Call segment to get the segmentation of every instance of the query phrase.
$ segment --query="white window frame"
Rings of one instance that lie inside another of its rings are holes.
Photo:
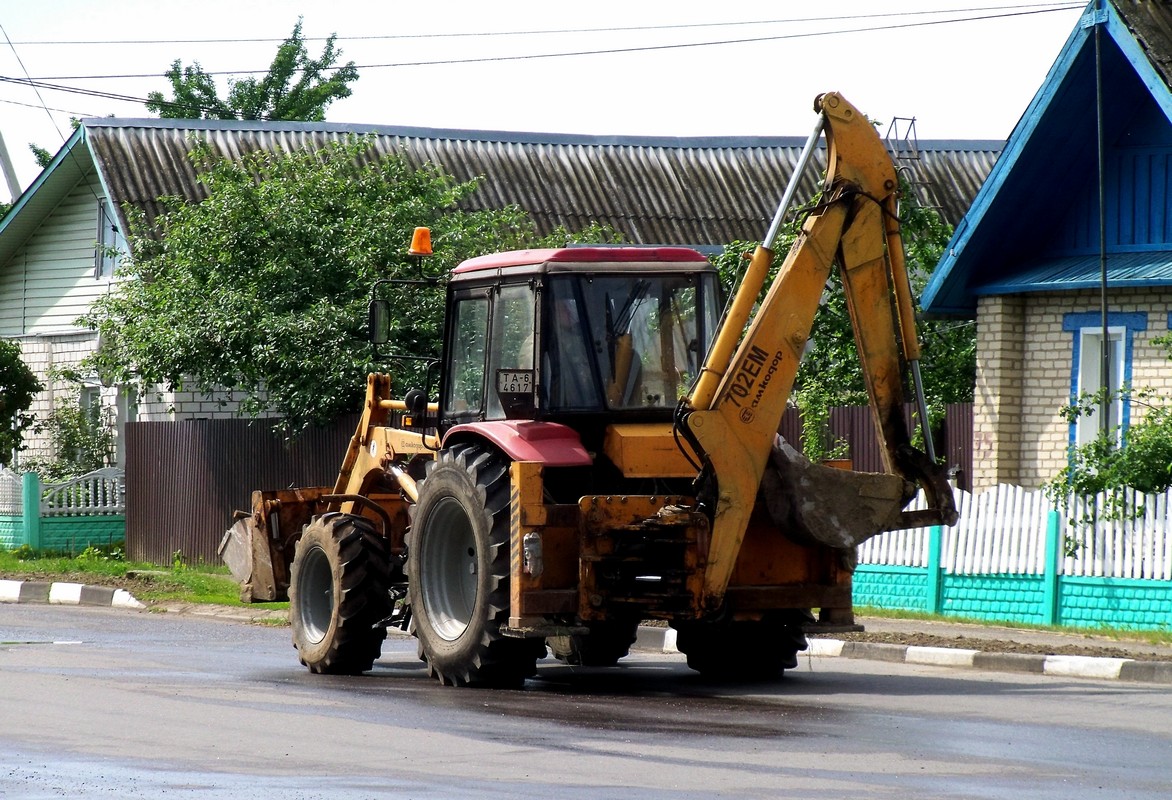
[[[1127,329],[1123,326],[1107,326],[1110,345],[1108,390],[1111,396],[1108,417],[1107,429],[1114,432],[1116,446],[1120,445],[1125,424],[1123,400],[1119,393],[1125,382],[1125,372],[1127,365]],[[1077,331],[1079,359],[1075,397],[1096,393],[1102,388],[1102,354],[1101,347],[1103,331],[1101,327],[1083,327]],[[1074,444],[1081,446],[1095,440],[1101,431],[1101,409],[1097,407],[1092,411],[1078,418],[1075,424]]]
[[[1103,331],[1103,316],[1101,311],[1076,311],[1063,314],[1062,329],[1071,334],[1071,367],[1069,403],[1076,404],[1082,392],[1095,393],[1101,388],[1099,377],[1102,356],[1099,346]],[[1113,348],[1110,381],[1112,389],[1129,389],[1132,377],[1132,362],[1136,335],[1148,329],[1148,311],[1110,311],[1107,316],[1108,335],[1112,341],[1118,341],[1120,346]],[[1072,448],[1093,440],[1099,433],[1099,411],[1071,422],[1069,426],[1069,444]],[[1117,445],[1125,443],[1130,419],[1130,404],[1121,398],[1113,401],[1109,410],[1111,427],[1117,434]]]
[[[99,279],[108,279],[112,277],[118,260],[129,252],[129,245],[119,226],[119,222],[108,199],[103,197],[98,199],[98,225],[95,254],[95,263],[94,278]],[[118,255],[111,255],[109,251],[112,247]]]
[[[101,385],[95,382],[86,381],[82,385],[79,391],[78,404],[80,410],[88,412],[95,408],[102,409],[102,389]]]

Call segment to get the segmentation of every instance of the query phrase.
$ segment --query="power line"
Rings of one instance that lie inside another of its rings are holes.
[[[4,99],[0,99],[0,103],[41,110],[42,109],[52,112],[67,114],[79,118],[96,116],[92,113],[66,109],[49,107],[42,105],[22,102]]]
[[[0,76],[0,82],[32,87],[37,93],[39,99],[41,89],[101,98],[105,99],[138,103],[145,103],[148,99],[139,97],[111,92],[73,87],[50,83],[39,79],[27,78],[23,79],[6,76]],[[42,100],[42,105],[36,107],[46,107]]]
[[[0,33],[2,33],[19,65],[25,76],[25,80],[29,85],[33,85],[33,82],[24,63],[2,24],[0,24]],[[61,139],[65,140],[64,136],[40,94],[39,90],[34,85],[34,90],[40,103],[40,107],[45,109],[46,113]]]
[[[861,33],[1018,17],[1081,8],[1081,5],[1055,4],[1041,9],[971,17],[902,23],[881,26],[787,34],[720,40],[566,52],[527,54],[360,65],[355,69],[374,69],[419,66],[452,65],[552,58],[646,52],[697,47],[721,46],[855,33]],[[1,75],[0,82],[29,86],[38,92],[42,89],[136,104],[146,104],[149,98],[50,83],[55,80],[124,79],[165,77],[157,73],[145,74],[71,76],[20,79]],[[269,70],[205,71],[209,75],[266,74]],[[930,12],[913,12],[919,14]]]
[[[586,50],[431,60],[356,65],[355,69],[373,69],[407,67],[452,65],[632,53],[756,43],[856,33],[864,33],[1010,18],[1083,8],[1081,4],[1065,4],[1029,11],[1019,11],[972,17],[901,23],[887,25],[797,33],[769,35],[734,39]],[[50,76],[35,79],[39,81],[64,80],[136,79],[164,77],[158,73]],[[269,69],[257,70],[219,70],[202,72],[208,76],[254,74],[267,74]],[[896,15],[871,15],[887,17]],[[922,14],[932,12],[908,12]]]
[[[370,69],[395,67],[447,65],[565,57],[659,51],[697,47],[724,46],[738,44],[747,44],[853,33],[864,33],[947,24],[1024,16],[1049,12],[1056,9],[1047,9],[1040,11],[1020,12],[956,19],[897,24],[883,26],[754,37],[704,42],[681,43],[556,53],[515,55],[461,59],[437,60],[366,65],[358,68]]]
[[[376,41],[547,35],[693,29],[852,20],[977,12],[995,10],[1002,11],[1025,8],[1035,8],[1040,11],[1069,10],[1085,7],[1085,3],[1067,2],[1031,3],[1012,6],[983,6],[967,8],[903,12],[763,20],[755,20],[637,26],[617,26],[582,28],[565,28],[507,31],[454,32],[440,33],[368,35],[339,37],[301,37],[304,42],[326,41],[332,38],[337,42],[358,41]],[[148,39],[101,40],[33,40],[15,42],[27,46],[209,44],[279,43],[289,38],[254,38]]]
[[[10,40],[4,27],[0,23],[0,31],[3,35],[25,75],[26,82],[32,86],[33,82],[15,46]],[[44,109],[62,142],[67,140],[57,123],[40,93],[39,89],[34,86],[34,91],[40,104],[40,108]],[[88,181],[84,183],[92,196],[100,202],[96,190]],[[76,160],[79,156],[71,150],[68,155],[69,159]]]

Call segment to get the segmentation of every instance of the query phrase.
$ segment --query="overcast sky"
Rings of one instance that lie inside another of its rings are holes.
[[[1085,3],[978,0],[826,0],[805,3],[752,0],[642,2],[638,0],[446,2],[431,3],[279,0],[0,0],[0,130],[24,188],[39,172],[26,145],[33,142],[55,153],[69,133],[71,116],[147,117],[142,101],[150,90],[170,91],[162,75],[174,60],[197,62],[225,87],[228,73],[266,72],[278,45],[301,16],[309,54],[318,56],[325,36],[336,33],[343,61],[354,60],[360,72],[351,97],[329,107],[329,121],[509,131],[668,135],[807,135],[814,123],[812,100],[821,91],[838,90],[885,130],[894,118],[915,118],[918,139],[1006,139],[1081,17]],[[75,90],[29,87],[25,79]]]

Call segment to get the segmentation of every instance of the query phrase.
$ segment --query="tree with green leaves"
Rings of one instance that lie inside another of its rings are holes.
[[[1161,393],[1149,387],[1127,387],[1113,394],[1103,390],[1084,394],[1058,412],[1063,420],[1071,424],[1081,417],[1087,417],[1118,399],[1144,409],[1144,415],[1125,430],[1116,427],[1100,431],[1094,440],[1070,448],[1067,463],[1043,488],[1049,498],[1057,505],[1064,507],[1074,498],[1088,504],[1087,517],[1072,519],[1071,524],[1076,527],[1099,519],[1118,520],[1137,518],[1145,512],[1143,502],[1137,504],[1130,501],[1127,490],[1149,495],[1162,494],[1172,488],[1172,407]],[[1164,347],[1172,360],[1172,333],[1155,339],[1156,344]],[[1067,535],[1068,553],[1078,546],[1077,536]]]
[[[0,339],[0,418],[3,422],[0,426],[0,464],[9,465],[13,453],[23,449],[23,433],[34,424],[35,417],[27,411],[32,405],[36,394],[42,390],[43,386],[34,373],[23,360],[20,344],[14,340]]]
[[[846,299],[837,269],[831,271],[821,307],[815,317],[807,352],[797,373],[792,398],[803,419],[803,452],[812,459],[834,457],[844,443],[827,441],[830,408],[837,406],[862,405],[868,402]],[[972,401],[975,376],[975,327],[968,323],[921,319],[919,323],[922,345],[922,373],[932,426],[942,421],[946,404]],[[919,297],[952,232],[936,211],[908,199],[901,206],[901,229],[914,296]],[[754,249],[757,243],[733,242],[716,261],[727,289],[744,269],[744,255]],[[774,275],[800,230],[800,219],[786,224],[775,245]]]
[[[23,461],[22,465],[25,469],[37,472],[43,481],[54,482],[64,481],[111,465],[115,457],[115,430],[112,410],[97,405],[81,406],[78,395],[80,384],[74,384],[67,395],[58,397],[52,410],[34,426],[34,430],[47,439],[48,450]]]
[[[29,143],[29,149],[38,165],[43,169],[48,167],[53,158],[53,154],[45,148],[40,147],[34,143]]]
[[[169,99],[156,90],[148,94],[146,109],[164,118],[323,121],[327,107],[334,101],[351,96],[349,84],[358,79],[358,73],[353,61],[336,67],[341,51],[335,49],[335,34],[327,38],[322,54],[316,59],[309,57],[302,35],[302,22],[299,18],[291,34],[279,47],[267,74],[261,78],[230,79],[227,97],[220,98],[214,79],[197,62],[185,67],[176,59],[164,76],[171,82],[172,95]]]
[[[418,264],[406,253],[415,225],[431,227],[435,253],[423,267],[428,275],[443,275],[468,256],[567,241],[564,231],[542,240],[528,214],[518,207],[484,211],[460,211],[459,202],[477,189],[475,182],[458,183],[434,165],[416,169],[396,154],[373,159],[368,140],[355,138],[312,151],[254,152],[237,161],[217,157],[205,146],[196,147],[191,158],[209,197],[199,204],[164,198],[165,213],[151,225],[132,214],[129,239],[134,259],[120,265],[116,289],[96,301],[81,322],[100,332],[103,347],[82,366],[115,383],[215,393],[226,388],[239,394],[244,413],[279,412],[286,431],[328,421],[359,407],[366,374],[376,368],[366,336],[367,304],[376,279],[418,277]],[[444,310],[443,284],[392,289],[393,351],[423,357],[438,356]],[[405,361],[396,378],[397,392],[420,378]],[[596,241],[609,237],[595,229],[585,236]]]

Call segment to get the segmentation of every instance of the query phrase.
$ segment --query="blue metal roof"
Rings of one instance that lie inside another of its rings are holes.
[[[1003,278],[973,286],[974,295],[994,295],[1057,290],[1097,289],[1101,286],[1102,268],[1100,257],[1096,254],[1064,257],[1042,261],[1030,268]],[[1172,286],[1172,251],[1149,252],[1109,255],[1106,260],[1108,284],[1113,287]]]
[[[1104,91],[1103,106],[1111,189],[1115,192],[1107,239],[1109,278],[1148,284],[1165,280],[1172,243],[1171,200],[1164,194],[1164,162],[1172,143],[1172,95],[1163,70],[1170,54],[1172,9],[1167,3],[1090,2],[965,216],[958,225],[920,300],[927,315],[975,317],[977,295],[1078,287],[1093,273],[1098,286],[1097,150],[1095,29],[1099,29]],[[1139,180],[1153,183],[1145,202],[1124,203],[1140,196]],[[1153,165],[1148,173],[1128,171],[1144,158]],[[1071,281],[1058,284],[1064,274]]]

